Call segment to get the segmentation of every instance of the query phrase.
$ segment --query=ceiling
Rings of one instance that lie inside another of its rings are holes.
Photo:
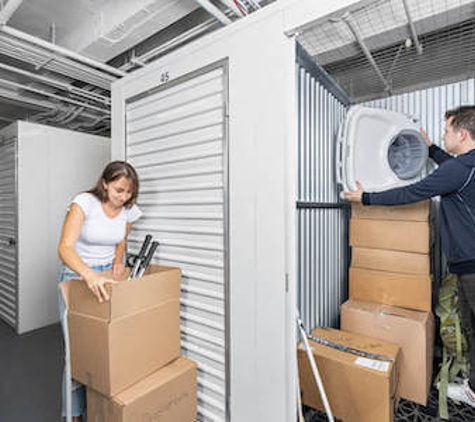
[[[0,0],[0,128],[18,119],[25,119],[72,129],[106,135],[110,134],[110,88],[112,82],[152,60],[181,45],[257,10],[269,2],[264,0],[43,0]]]
[[[304,48],[339,84],[357,102],[363,101],[421,88],[475,77],[475,3],[471,0],[372,0],[359,3],[337,14],[319,20],[306,27],[298,36],[298,40]]]

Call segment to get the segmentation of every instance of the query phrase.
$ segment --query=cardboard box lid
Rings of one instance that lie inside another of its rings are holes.
[[[126,277],[115,285],[107,287],[110,293],[110,298],[108,302],[99,303],[95,297],[83,281],[79,280],[70,280],[61,283],[61,289],[70,313],[76,313],[101,319],[109,322],[119,317],[139,312],[171,299],[180,298],[181,269],[173,267],[151,265],[147,269],[143,277],[127,281]]]
[[[406,319],[405,323],[409,323],[413,322],[419,324],[426,324],[429,319],[433,318],[431,313],[426,311],[413,310],[404,308],[371,302],[362,301],[351,299],[341,305],[342,312],[345,308],[350,309],[354,312],[360,312],[365,313],[378,314],[382,317],[386,316],[390,317]]]
[[[134,402],[139,398],[161,387],[166,385],[169,381],[182,375],[189,371],[194,370],[196,371],[197,365],[194,361],[182,356],[135,384],[129,388],[114,396],[114,401],[123,406],[127,406]]]
[[[352,218],[361,219],[401,220],[406,221],[428,221],[430,213],[431,203],[430,199],[410,204],[391,206],[376,206],[378,205],[367,206],[360,204],[352,203]]]
[[[345,346],[360,350],[365,352],[372,353],[388,357],[391,361],[387,362],[387,370],[376,370],[366,366],[361,366],[361,369],[373,372],[387,378],[391,377],[391,372],[393,367],[396,362],[400,348],[395,344],[362,336],[349,332],[321,327],[319,327],[312,331],[312,335]],[[335,360],[348,365],[353,365],[358,364],[358,356],[354,354],[347,352],[309,340],[310,346],[315,354]],[[302,341],[298,347],[303,350],[305,348]]]

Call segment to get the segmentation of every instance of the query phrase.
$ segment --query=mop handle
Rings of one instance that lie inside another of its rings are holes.
[[[328,419],[330,422],[334,422],[334,418],[324,388],[320,375],[318,371],[311,347],[310,347],[305,329],[298,313],[297,314],[297,322],[305,347],[308,358],[321,396]]]

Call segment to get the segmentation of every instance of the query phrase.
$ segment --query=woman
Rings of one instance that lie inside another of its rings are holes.
[[[138,195],[139,183],[137,173],[131,165],[122,161],[114,161],[107,165],[96,185],[91,189],[76,196],[70,206],[64,223],[58,251],[63,264],[60,273],[59,282],[74,278],[79,278],[83,280],[99,302],[108,301],[109,297],[105,285],[116,283],[113,279],[100,274],[112,268],[114,278],[120,277],[124,271],[123,259],[126,243],[126,239],[132,224],[143,214],[135,204]],[[72,408],[73,422],[80,422],[85,409],[85,388],[80,384],[74,381],[73,386]],[[65,305],[61,293],[59,300],[60,316],[63,330],[67,330],[67,322],[64,318]],[[63,377],[63,417],[66,413],[65,402],[65,377]]]

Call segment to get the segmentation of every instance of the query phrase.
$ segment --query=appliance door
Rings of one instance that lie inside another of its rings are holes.
[[[419,127],[407,116],[401,113],[358,106],[354,106],[350,110],[345,120],[339,129],[337,145],[337,180],[342,186],[344,190],[355,190],[357,181],[361,183],[365,191],[379,191],[412,183],[420,179],[424,171],[428,155],[428,147],[419,131]]]

